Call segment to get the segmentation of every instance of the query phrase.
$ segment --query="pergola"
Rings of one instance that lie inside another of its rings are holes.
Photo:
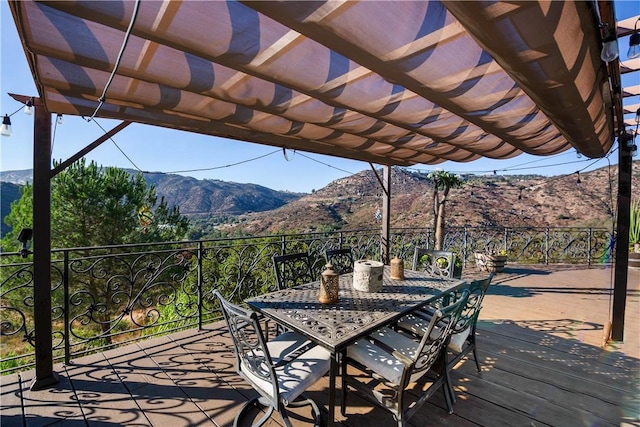
[[[36,108],[34,147],[34,263],[36,346],[36,380],[31,388],[44,388],[56,382],[52,366],[50,291],[50,177],[108,138],[99,138],[55,170],[51,170],[51,113],[124,120],[111,134],[134,122],[386,165],[383,186],[390,187],[389,165],[437,164],[447,160],[467,162],[484,157],[503,160],[520,154],[551,155],[573,149],[592,159],[606,156],[618,138],[619,158],[618,233],[612,337],[622,341],[626,286],[631,164],[630,150],[624,142],[632,138],[625,130],[624,116],[623,97],[640,93],[638,86],[621,89],[621,73],[640,70],[640,59],[604,62],[599,56],[606,36],[624,37],[632,32],[636,17],[616,24],[612,1],[533,1],[511,2],[411,1],[169,1],[41,2],[9,0],[10,5],[40,97],[13,95],[19,102],[33,102]],[[386,191],[383,243],[389,231],[389,191]]]

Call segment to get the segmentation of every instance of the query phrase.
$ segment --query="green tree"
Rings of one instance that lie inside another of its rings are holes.
[[[434,220],[435,240],[435,250],[443,250],[443,243],[445,223],[446,204],[449,193],[452,188],[459,188],[464,184],[464,180],[458,175],[438,169],[428,174],[428,178],[434,182],[433,205]]]
[[[178,207],[169,208],[163,198],[158,202],[154,185],[148,187],[141,172],[133,176],[121,169],[100,167],[94,162],[87,164],[83,158],[56,176],[51,183],[51,236],[53,248],[71,248],[180,240],[186,234],[189,226],[189,220],[181,215]],[[71,315],[84,312],[85,317],[100,325],[101,334],[107,344],[111,343],[110,332],[118,326],[118,317],[126,311],[124,306],[131,302],[130,298],[136,298],[132,289],[126,299],[123,282],[133,289],[137,278],[131,276],[128,268],[116,257],[106,257],[100,260],[100,269],[127,279],[121,283],[107,283],[100,275],[75,273],[71,284],[74,291],[95,298],[95,304],[73,306]],[[3,238],[3,248],[7,250],[18,250],[16,236],[23,227],[32,227],[33,215],[33,188],[27,184],[23,190],[21,198],[12,204],[11,212],[4,220],[13,230]],[[75,251],[77,257],[97,255],[97,250]],[[140,279],[142,288],[151,276]],[[153,274],[174,274],[174,270],[166,272],[164,270]],[[152,283],[163,282],[163,278],[158,277]],[[106,255],[110,251],[101,251]]]
[[[173,240],[181,239],[188,232],[189,220],[181,215],[178,207],[169,208],[163,198],[158,204],[154,186],[147,186],[142,173],[132,176],[122,169],[108,167],[102,168],[92,161],[87,165],[83,158],[56,176],[51,183],[51,204],[52,248],[111,245]],[[12,204],[11,212],[4,220],[12,229],[3,240],[3,249],[18,249],[17,234],[23,227],[32,227],[33,213],[33,193],[31,185],[23,187],[22,197]]]

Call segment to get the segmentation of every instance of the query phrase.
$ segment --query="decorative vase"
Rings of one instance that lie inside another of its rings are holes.
[[[390,265],[390,278],[394,280],[404,280],[404,261],[400,259],[396,256],[395,258],[391,260]]]
[[[318,299],[321,304],[336,304],[339,300],[339,274],[333,270],[332,264],[329,263],[325,265],[325,269],[321,274],[320,287]]]
[[[369,260],[359,260],[354,263],[353,282],[353,287],[355,290],[367,292],[377,292],[381,290],[383,286],[383,273],[384,265],[382,262]]]

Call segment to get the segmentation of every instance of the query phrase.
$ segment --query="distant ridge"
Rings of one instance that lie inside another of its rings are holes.
[[[153,173],[144,173],[146,183],[155,185],[158,197],[164,197],[169,206],[179,206],[181,213],[188,216],[207,215],[238,215],[243,213],[264,211],[275,209],[302,196],[302,194],[274,190],[255,184],[245,184],[215,180],[200,180],[175,174]],[[9,171],[0,171],[0,181],[23,186],[26,182],[31,182],[33,174],[31,169],[27,170]],[[135,174],[135,170],[125,169],[128,173]]]
[[[538,175],[465,175],[466,183],[461,189],[452,189],[446,209],[446,224],[452,226],[542,227],[552,226],[573,227],[612,227],[617,200],[617,165],[580,173],[580,186],[575,174],[550,177]],[[322,189],[291,202],[273,211],[241,215],[235,224],[225,226],[226,233],[257,235],[270,233],[323,231],[337,229],[380,228],[380,223],[375,213],[382,208],[380,186],[372,171],[364,171],[357,174],[334,181]],[[425,174],[401,168],[392,168],[391,181],[391,227],[433,227],[433,186]],[[634,162],[632,177],[632,188],[636,189],[635,198],[640,184],[640,162]]]
[[[146,173],[145,177],[148,183],[156,186],[158,197],[164,197],[169,205],[179,205],[182,213],[194,219],[195,235],[201,237],[227,235],[255,235],[290,232],[304,232],[381,227],[375,213],[382,208],[380,184],[372,171],[365,171],[339,179],[308,195],[278,191],[254,184],[241,184],[216,180],[203,180],[165,173]],[[538,175],[465,175],[466,183],[463,188],[452,190],[447,208],[447,225],[530,227],[561,226],[568,227],[612,227],[617,200],[617,165],[580,173],[580,186],[575,174],[550,177]],[[426,174],[401,168],[392,168],[391,227],[431,227],[433,222],[432,201],[433,187]],[[0,181],[23,183],[31,178],[31,170],[0,172]],[[640,162],[634,162],[632,177],[633,197],[637,197],[640,183]],[[3,191],[3,213],[7,201]]]
[[[20,189],[20,185],[8,182],[0,182],[0,217],[3,221],[0,221],[0,238],[1,238],[12,229],[9,226],[5,224],[3,219],[11,212],[11,203],[21,197]]]

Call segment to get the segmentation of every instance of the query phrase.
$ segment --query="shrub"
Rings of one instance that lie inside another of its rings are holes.
[[[640,199],[634,199],[631,204],[630,220],[629,235],[629,243],[630,247],[640,243]]]

